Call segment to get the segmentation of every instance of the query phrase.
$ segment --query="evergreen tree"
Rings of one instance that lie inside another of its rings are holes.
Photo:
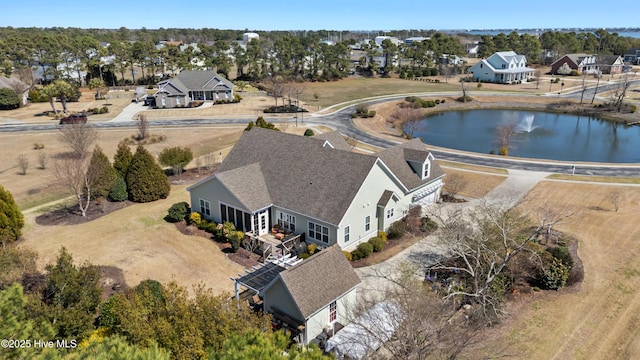
[[[46,267],[47,277],[45,288],[42,295],[43,303],[34,305],[33,309],[34,318],[41,318],[46,319],[54,325],[58,338],[63,339],[80,339],[92,330],[94,317],[101,298],[102,290],[99,284],[100,272],[96,266],[86,263],[78,267],[74,263],[71,255],[63,246],[55,264],[51,264]]]
[[[114,162],[113,167],[122,177],[126,179],[127,172],[131,162],[133,155],[128,145],[122,142],[118,144],[118,148],[114,157]]]
[[[89,165],[88,172],[89,176],[92,181],[92,196],[106,198],[109,194],[110,191],[119,175],[119,173],[114,169],[109,160],[100,147],[96,146],[94,149],[92,157]]]
[[[139,145],[132,159],[129,167],[127,173],[126,181],[129,194],[131,200],[137,202],[149,202],[165,198],[169,195],[170,189],[170,185],[168,179],[160,166],[155,161],[152,155],[141,145]]]
[[[0,244],[16,241],[21,235],[21,230],[25,223],[23,215],[10,192],[0,185]]]
[[[55,333],[50,324],[46,322],[38,323],[28,317],[25,307],[27,300],[24,295],[22,286],[16,283],[5,288],[0,293],[0,317],[2,326],[0,326],[0,338],[4,339],[21,340],[31,341],[30,347],[15,347],[11,349],[1,349],[2,358],[29,359],[33,359],[38,353],[43,352],[50,354],[57,351],[53,349],[36,348],[32,341],[38,339],[54,339]]]
[[[128,196],[128,193],[125,179],[121,176],[119,174],[109,192],[109,200],[117,202],[127,200]]]

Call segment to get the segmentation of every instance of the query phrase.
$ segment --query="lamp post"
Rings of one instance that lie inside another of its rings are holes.
[[[550,81],[549,93],[551,91],[551,87],[553,83],[554,80],[552,78]]]

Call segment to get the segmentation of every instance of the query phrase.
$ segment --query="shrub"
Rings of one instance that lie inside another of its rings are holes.
[[[393,239],[400,238],[407,231],[405,223],[401,221],[396,221],[390,225],[388,230],[387,233],[388,239]]]
[[[315,135],[314,131],[310,129],[306,129],[304,133],[304,136],[306,136],[310,137]]]
[[[300,254],[299,253],[298,257],[304,260],[310,257],[311,255],[309,253],[305,252]]]
[[[35,143],[34,145],[34,149],[37,150],[44,149],[45,145],[44,147],[44,144],[39,143]]]
[[[9,88],[0,88],[0,110],[9,110],[18,108],[20,105],[20,99],[18,95],[17,95],[15,91]]]
[[[380,231],[377,233],[377,237],[381,238],[382,239],[384,243],[386,243],[388,239],[387,238],[387,233],[384,231]]]
[[[185,166],[191,162],[193,158],[193,154],[190,148],[186,147],[170,147],[162,150],[158,156],[158,159],[161,165],[171,167],[174,175],[180,175],[183,171]]]
[[[188,212],[189,207],[188,203],[184,202],[179,202],[174,204],[168,209],[168,213],[164,220],[171,222],[179,222],[186,219]]]
[[[343,253],[348,261],[352,261],[352,257],[351,253],[347,251],[343,251]]]
[[[421,219],[421,225],[420,227],[422,232],[430,232],[435,231],[438,227],[437,223],[430,218],[428,217],[424,217],[422,218]]]
[[[101,114],[106,113],[110,112],[109,111],[108,107],[104,106],[101,109],[100,107],[99,113]]]
[[[443,99],[441,100],[441,104],[443,104],[447,101],[444,99]]]
[[[317,245],[313,243],[310,243],[307,248],[307,252],[311,255],[312,255],[316,252],[317,248]]]
[[[46,94],[38,89],[33,89],[29,91],[28,96],[29,101],[33,103],[37,103],[48,102],[48,98],[47,98]]]
[[[498,150],[498,155],[507,156],[509,152],[507,147],[503,146],[501,146]]]
[[[126,183],[122,176],[118,176],[114,182],[109,192],[109,200],[111,201],[118,202],[123,201],[128,199],[128,193]]]
[[[367,242],[366,242],[359,244],[356,250],[359,254],[359,258],[366,258],[370,256],[373,251],[373,245]]]
[[[631,113],[635,113],[637,109],[638,108],[634,105],[631,105],[630,110]]]
[[[244,238],[244,232],[240,231],[233,231],[228,235],[227,236],[227,240],[228,238],[230,245],[231,243],[231,248],[234,253],[240,248],[242,241]]]
[[[561,260],[564,265],[570,270],[573,266],[573,260],[568,248],[564,246],[557,246],[559,247],[548,248],[547,250],[553,257],[558,259]]]
[[[368,243],[371,244],[374,252],[379,252],[383,250],[384,248],[385,243],[381,238],[377,237],[372,237],[374,238],[369,239]]]
[[[191,225],[199,226],[202,220],[202,217],[200,213],[195,211],[194,211],[189,214],[188,223]]]
[[[13,197],[13,195],[1,185],[0,186],[0,244],[4,244],[6,242],[10,242],[18,240],[21,235],[21,230],[25,224],[24,217]]]
[[[565,285],[569,275],[569,271],[567,267],[563,264],[561,260],[554,257],[552,257],[548,263],[543,271],[543,284],[547,289],[556,290],[564,286]]]
[[[481,88],[482,87],[482,83],[478,83],[477,86],[477,88]]]

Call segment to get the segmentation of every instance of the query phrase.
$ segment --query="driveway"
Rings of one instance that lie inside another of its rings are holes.
[[[355,269],[362,282],[359,287],[359,294],[368,298],[381,299],[385,291],[393,287],[393,277],[397,276],[399,267],[403,262],[407,262],[415,266],[418,270],[416,275],[420,277],[424,276],[426,268],[434,263],[439,258],[446,253],[446,247],[440,243],[437,235],[429,235],[415,244],[382,263],[366,267]],[[537,172],[509,169],[508,178],[481,199],[475,199],[465,203],[440,203],[429,211],[437,211],[439,216],[445,218],[456,210],[473,208],[483,202],[487,202],[491,204],[500,204],[505,207],[510,208],[517,204],[537,183],[550,174],[543,172]]]

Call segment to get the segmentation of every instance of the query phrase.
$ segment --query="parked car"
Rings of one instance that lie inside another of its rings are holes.
[[[151,96],[147,96],[144,101],[144,106],[148,106],[155,107],[156,105],[156,101],[155,97]]]
[[[87,116],[84,114],[79,114],[73,114],[66,117],[61,118],[59,122],[59,124],[73,124],[86,123],[87,121]]]

